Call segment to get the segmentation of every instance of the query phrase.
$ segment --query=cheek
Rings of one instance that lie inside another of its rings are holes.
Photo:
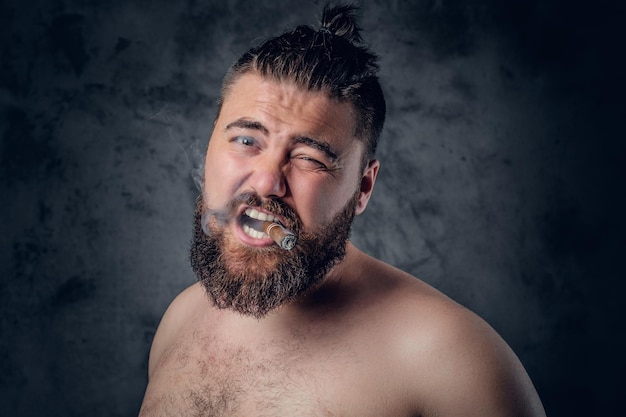
[[[314,184],[308,182],[299,186],[294,186],[292,192],[293,200],[296,204],[295,208],[306,230],[314,230],[331,222],[335,217],[345,206],[353,196],[357,188],[345,186],[341,188],[320,184]]]
[[[237,179],[241,172],[241,165],[234,162],[224,154],[219,157],[212,157],[211,151],[208,151],[204,171],[203,194],[205,201],[208,201],[215,208],[221,207],[229,202],[237,188],[238,181]]]

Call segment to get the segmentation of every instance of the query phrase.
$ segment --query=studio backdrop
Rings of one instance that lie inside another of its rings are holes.
[[[352,239],[357,247],[426,281],[486,319],[514,349],[531,375],[550,417],[612,415],[624,388],[624,345],[621,298],[624,288],[624,128],[623,6],[617,1],[514,0],[385,0],[360,2],[364,40],[380,55],[381,81],[387,100],[388,119],[378,150],[381,168],[370,206],[354,225]],[[231,62],[248,47],[297,24],[317,24],[323,5],[321,1],[188,0],[28,1],[9,0],[0,7],[0,416],[136,416],[146,384],[149,348],[159,320],[172,298],[195,281],[187,259],[201,161],[212,127],[221,80]]]

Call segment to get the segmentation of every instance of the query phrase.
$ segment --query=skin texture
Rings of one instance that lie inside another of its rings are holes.
[[[283,305],[259,319],[214,307],[200,284],[193,285],[175,299],[163,317],[152,346],[149,367],[149,381],[140,416],[287,416],[545,416],[544,410],[523,367],[508,346],[483,320],[416,278],[366,255],[348,242],[345,259],[328,273],[321,284],[299,299]],[[267,199],[279,199],[296,211],[305,231],[314,231],[328,224],[358,190],[356,214],[364,212],[375,184],[379,163],[374,161],[361,171],[362,143],[353,135],[355,119],[350,105],[329,99],[324,93],[301,91],[293,85],[266,80],[249,73],[236,82],[225,100],[207,151],[205,189],[206,207],[221,208],[237,193],[252,191]],[[246,236],[236,222],[227,222],[223,228],[231,244],[262,248],[271,242]],[[330,158],[314,146],[297,138],[312,138],[329,146],[337,158]]]

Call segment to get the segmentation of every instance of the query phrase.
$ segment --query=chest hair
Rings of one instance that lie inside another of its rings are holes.
[[[156,390],[151,401],[145,404],[141,416],[177,415],[192,416],[275,416],[296,414],[302,416],[328,416],[335,415],[328,410],[333,409],[333,386],[338,385],[339,368],[345,369],[347,363],[355,361],[347,349],[341,349],[336,346],[325,346],[321,349],[311,349],[303,335],[295,334],[288,339],[272,340],[257,344],[245,346],[226,343],[213,336],[196,332],[191,337],[176,344],[169,350],[160,363],[155,376]]]

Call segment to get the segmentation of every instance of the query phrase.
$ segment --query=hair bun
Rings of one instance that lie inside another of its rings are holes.
[[[342,37],[354,44],[362,43],[362,39],[359,32],[360,30],[356,23],[356,15],[357,7],[351,4],[333,6],[332,7],[326,4],[323,10],[321,22],[320,32],[327,33]]]

